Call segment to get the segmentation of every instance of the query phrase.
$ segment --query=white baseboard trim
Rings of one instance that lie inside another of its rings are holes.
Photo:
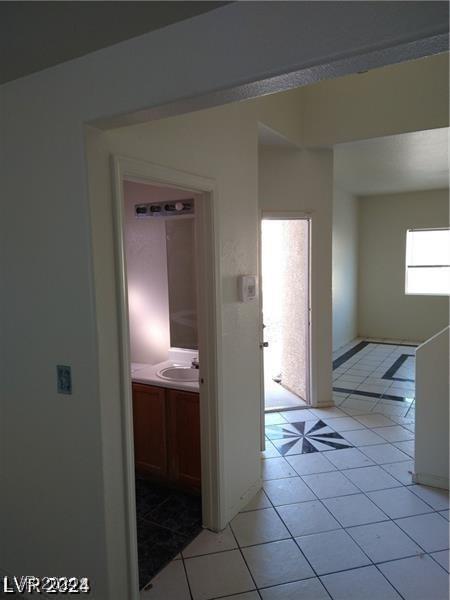
[[[447,490],[449,490],[449,478],[426,473],[414,473],[412,477],[413,483],[420,484]]]
[[[262,487],[262,478],[259,478],[242,494],[238,502],[229,509],[229,521],[245,507],[252,499]]]

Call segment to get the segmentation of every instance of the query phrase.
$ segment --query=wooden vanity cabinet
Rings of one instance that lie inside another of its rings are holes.
[[[133,416],[134,438],[135,464],[136,471],[142,474],[151,475],[161,478],[166,478],[168,473],[167,448],[167,423],[165,389],[154,386],[133,383],[132,389],[133,393]]]
[[[169,420],[168,429],[169,433],[168,440],[168,454],[169,468],[172,478],[183,487],[200,489],[201,485],[200,415],[199,406],[199,394],[177,390],[167,389],[166,394]]]
[[[135,467],[137,473],[157,479],[177,487],[199,491],[201,487],[200,417],[199,400],[198,393],[158,387],[145,384],[133,383],[133,408]]]

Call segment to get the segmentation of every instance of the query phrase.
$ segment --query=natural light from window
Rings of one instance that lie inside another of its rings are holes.
[[[439,229],[413,229],[407,231],[406,248],[406,262],[405,293],[413,295],[450,295],[450,228],[441,228]]]

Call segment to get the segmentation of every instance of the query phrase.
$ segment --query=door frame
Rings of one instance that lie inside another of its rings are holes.
[[[220,458],[221,454],[220,408],[219,397],[220,366],[218,341],[218,306],[220,306],[219,243],[215,221],[217,215],[216,204],[216,186],[214,180],[137,159],[112,154],[111,161],[113,200],[115,269],[119,313],[121,402],[123,418],[122,441],[127,511],[126,527],[130,549],[131,573],[135,574],[135,585],[138,591],[137,577],[138,568],[136,521],[134,452],[128,304],[126,261],[124,242],[124,204],[123,181],[127,180],[167,187],[177,188],[196,194],[196,229],[198,328],[200,367],[201,471],[202,491],[202,518],[204,527],[216,531],[220,530],[222,519],[223,470]]]
[[[312,396],[311,389],[312,373],[311,357],[313,356],[312,349],[312,338],[311,334],[312,322],[312,303],[311,299],[312,279],[311,265],[312,241],[313,213],[304,211],[284,211],[262,210],[259,217],[259,229],[258,233],[259,245],[259,260],[260,264],[259,275],[259,286],[261,291],[259,295],[260,309],[260,329],[262,337],[263,335],[263,298],[262,275],[262,229],[261,225],[263,220],[303,220],[307,221],[308,227],[308,247],[307,266],[308,288],[308,306],[307,361],[307,383],[306,387],[307,391],[307,397],[305,401],[308,407],[312,406],[311,401]],[[261,413],[262,417],[262,433],[264,429],[265,399],[264,376],[264,350],[262,347],[261,358],[261,383],[262,395],[261,399],[262,407]],[[262,440],[262,449],[264,449],[264,439]],[[263,432],[262,437],[265,438]]]

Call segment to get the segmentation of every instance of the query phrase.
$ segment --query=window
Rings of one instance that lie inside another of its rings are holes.
[[[407,231],[406,248],[406,265],[405,294],[428,295],[450,295],[450,228],[441,228],[439,229],[413,229]]]

